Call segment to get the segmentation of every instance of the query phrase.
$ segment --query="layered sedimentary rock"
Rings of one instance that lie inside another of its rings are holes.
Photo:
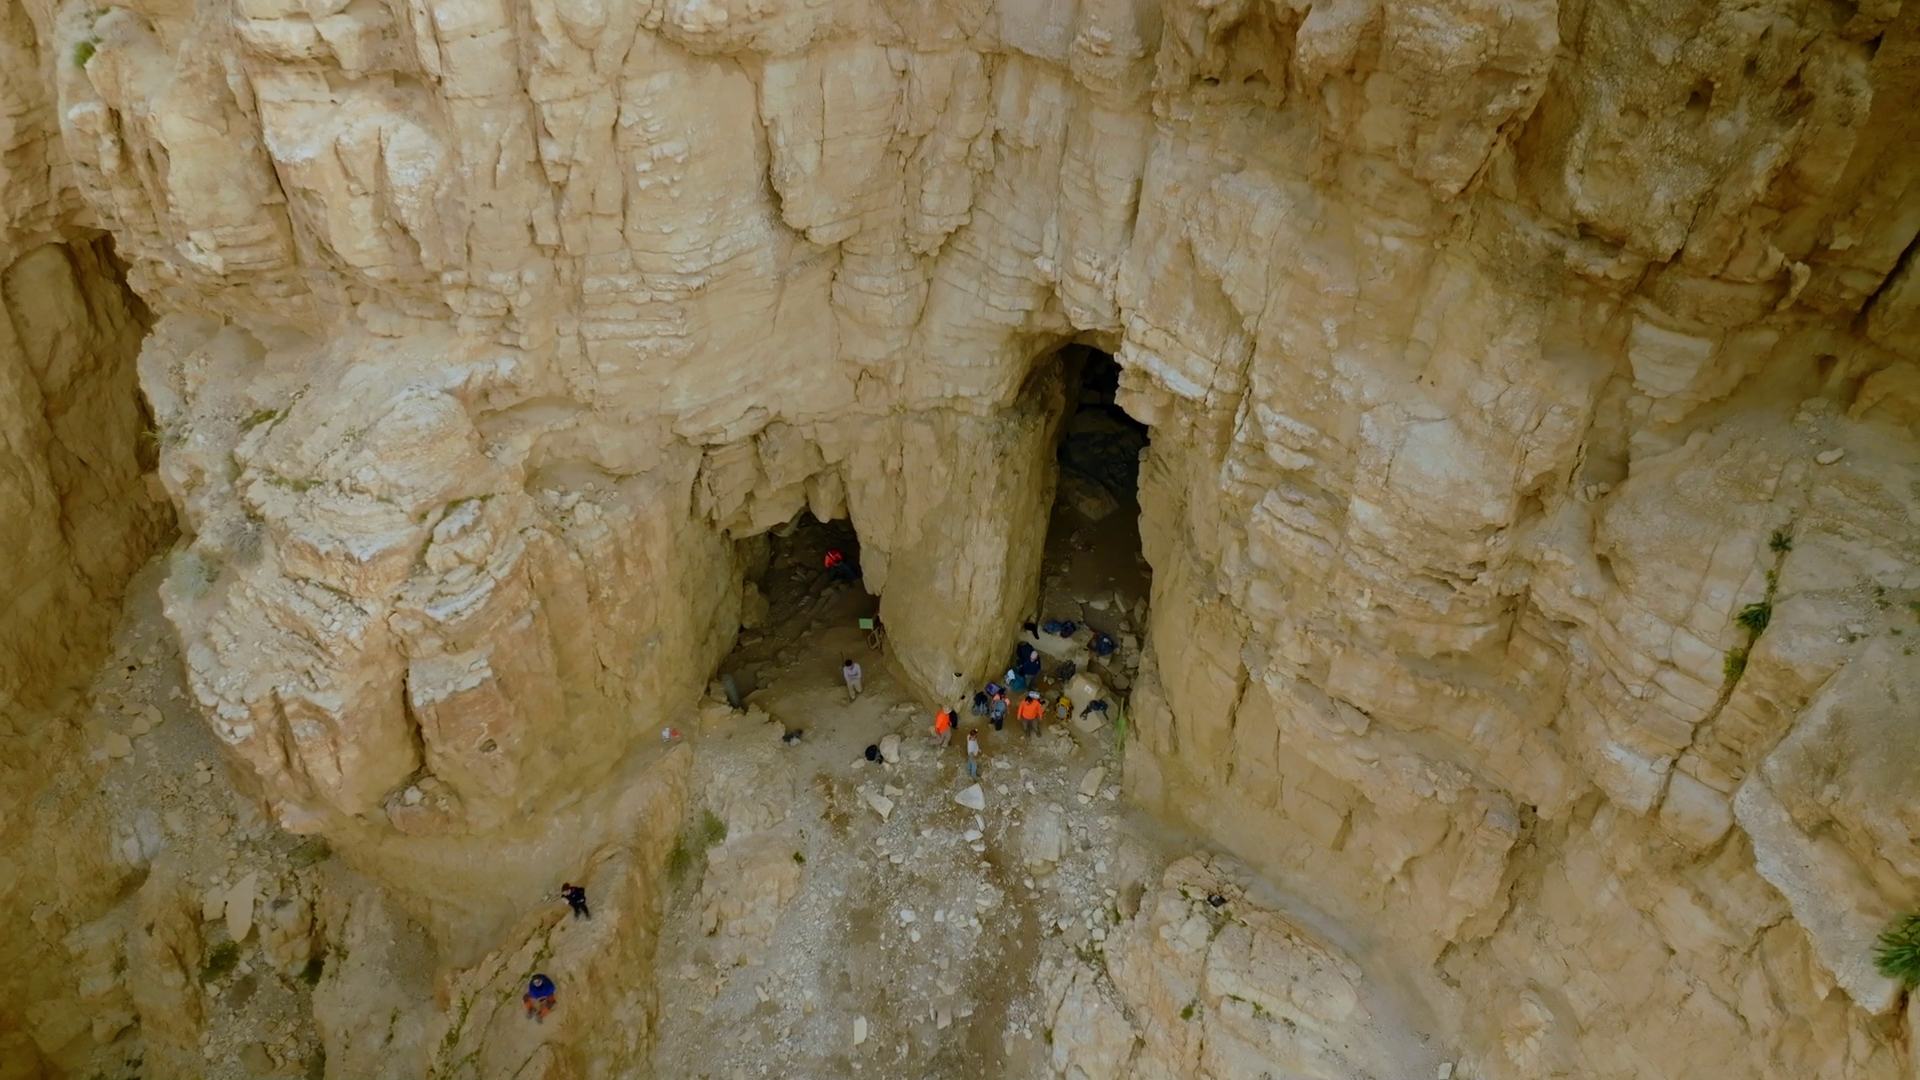
[[[322,833],[390,888],[457,963],[484,956],[546,887],[612,838],[606,788],[704,683],[740,622],[742,541],[807,511],[853,521],[899,669],[933,697],[990,672],[1032,601],[1064,396],[1050,352],[1075,339],[1116,353],[1124,406],[1153,430],[1141,477],[1142,535],[1154,575],[1149,671],[1131,699],[1127,791],[1399,949],[1476,1075],[1893,1076],[1910,1067],[1893,987],[1861,955],[1882,922],[1920,894],[1905,735],[1920,580],[1920,305],[1913,5],[1509,0],[899,4],[247,3],[206,9],[144,0],[121,7],[29,5],[32,47],[80,190],[160,321],[139,363],[160,427],[161,475],[189,533],[166,592],[202,709],[284,827]]]
[[[111,240],[96,227],[71,184],[59,132],[48,42],[18,7],[0,8],[0,598],[0,903],[0,1060],[31,1075],[75,1042],[88,1047],[96,1025],[77,1002],[75,981],[44,978],[47,971],[85,970],[88,954],[120,956],[118,939],[106,943],[85,928],[123,889],[139,884],[134,869],[117,851],[92,788],[100,773],[78,724],[79,688],[103,654],[126,582],[169,529],[170,516],[145,483],[155,455],[136,386],[134,359],[149,322],[147,310],[127,288]]]

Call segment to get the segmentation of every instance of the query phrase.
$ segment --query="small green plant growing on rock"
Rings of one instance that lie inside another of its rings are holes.
[[[1878,936],[1874,957],[1875,966],[1882,975],[1900,982],[1904,988],[1911,989],[1920,984],[1920,912],[1911,912],[1899,917]]]
[[[84,68],[97,52],[98,39],[88,38],[80,41],[73,48],[72,59],[75,67]]]
[[[1723,674],[1729,682],[1737,681],[1744,672],[1748,658],[1748,650],[1743,647],[1728,651],[1723,662]]]
[[[1769,540],[1769,549],[1776,554],[1785,554],[1791,551],[1793,546],[1793,540],[1790,532],[1783,529],[1773,531]]]
[[[1756,637],[1766,629],[1770,622],[1772,606],[1770,601],[1764,600],[1746,605],[1736,616],[1736,622],[1748,631],[1751,636]]]
[[[708,849],[725,841],[728,831],[725,822],[709,809],[703,809],[700,820],[675,840],[675,844],[667,856],[666,869],[669,880],[676,887],[686,880],[697,860],[704,858]],[[804,861],[803,856],[795,852],[796,861]]]
[[[240,955],[239,945],[231,941],[224,941],[213,946],[209,951],[199,972],[200,983],[205,984],[213,982],[230,972],[237,966]]]

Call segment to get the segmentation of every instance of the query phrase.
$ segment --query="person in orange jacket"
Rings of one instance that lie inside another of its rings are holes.
[[[1037,690],[1028,693],[1018,708],[1017,714],[1022,723],[1025,734],[1030,737],[1036,733],[1045,711],[1045,706]]]
[[[943,706],[936,715],[933,730],[932,742],[942,747],[946,746],[950,743],[957,720],[957,716],[954,710],[950,707]]]

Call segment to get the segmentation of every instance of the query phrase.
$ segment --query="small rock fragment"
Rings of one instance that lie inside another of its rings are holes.
[[[1083,777],[1079,785],[1078,790],[1081,795],[1091,799],[1097,793],[1106,775],[1106,767],[1098,766],[1089,770]]]
[[[275,1063],[264,1046],[260,1042],[248,1043],[240,1052],[239,1061],[249,1074],[259,1076],[271,1074],[275,1069]]]
[[[230,938],[235,942],[243,942],[252,929],[255,905],[258,895],[258,872],[248,872],[236,885],[227,892],[225,907],[226,922]]]
[[[869,791],[862,794],[868,806],[885,822],[889,819],[894,806],[893,800],[883,795]]]
[[[1844,449],[1834,448],[1821,452],[1815,456],[1816,463],[1823,466],[1833,464],[1841,460],[1845,453]]]
[[[119,732],[109,732],[105,738],[105,751],[111,758],[127,758],[132,752],[132,744],[130,739],[126,734]]]
[[[863,1016],[857,1016],[853,1023],[853,1044],[858,1047],[868,1039],[868,1020]]]
[[[898,734],[889,734],[881,738],[879,745],[882,759],[891,765],[899,762],[901,750],[901,740]]]
[[[976,811],[983,811],[986,805],[984,793],[979,784],[973,784],[959,792],[953,797],[955,802]]]

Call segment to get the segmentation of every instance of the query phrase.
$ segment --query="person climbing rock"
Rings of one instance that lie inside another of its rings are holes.
[[[936,715],[933,727],[931,743],[944,747],[950,744],[957,717],[950,707],[943,706]]]
[[[980,746],[977,731],[970,728],[966,742],[967,760],[966,765],[969,776],[977,780],[979,776],[979,760]]]
[[[1004,730],[1004,725],[1009,706],[1005,693],[997,686],[993,686],[989,701],[989,718],[994,730],[999,732]]]
[[[1039,724],[1045,712],[1045,706],[1038,691],[1028,693],[1017,711],[1018,716],[1022,723],[1025,735],[1032,737],[1038,730]]]
[[[591,918],[590,912],[584,887],[565,882],[560,891],[561,896],[569,906],[575,918]]]
[[[556,1002],[556,987],[552,980],[544,974],[535,974],[530,981],[523,1002],[527,1016],[543,1023],[545,1018],[554,1009]]]
[[[856,699],[863,690],[863,672],[861,666],[849,658],[843,661],[842,673],[847,689],[850,703]]]

